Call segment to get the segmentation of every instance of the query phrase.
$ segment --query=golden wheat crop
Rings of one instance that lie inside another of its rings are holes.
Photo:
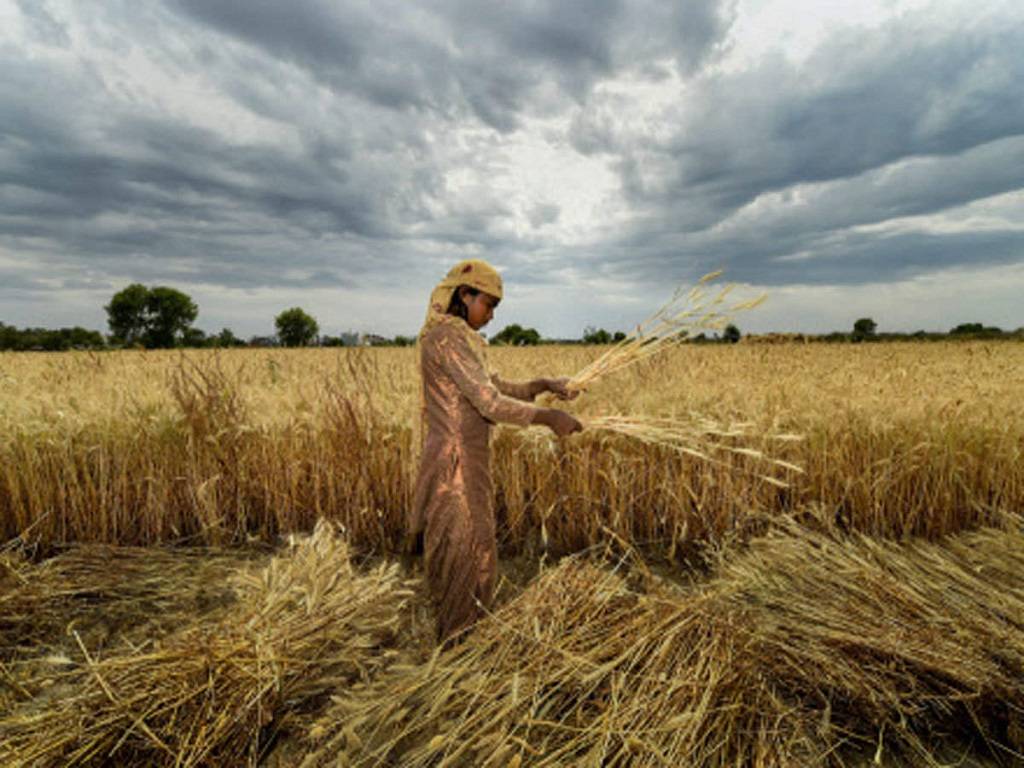
[[[302,768],[337,766],[841,766],[892,763],[896,753],[910,765],[942,766],[939,754],[973,733],[985,734],[987,749],[1009,760],[1020,758],[1017,732],[1004,732],[1024,708],[1024,584],[1017,574],[1024,565],[1024,535],[1017,517],[1006,530],[988,529],[929,542],[896,543],[840,533],[826,520],[818,531],[782,517],[769,533],[742,551],[726,553],[704,582],[682,586],[655,576],[629,557],[608,563],[571,556],[540,575],[522,594],[489,617],[458,647],[437,653],[425,664],[398,664],[366,685],[342,689],[311,733],[317,743]]]
[[[188,625],[157,643],[112,651],[105,659],[91,654],[73,627],[68,630],[76,638],[83,663],[66,662],[69,668],[48,683],[61,693],[13,709],[9,715],[0,709],[0,759],[5,766],[89,765],[95,764],[195,766],[256,764],[269,735],[263,729],[272,722],[278,728],[306,704],[362,678],[392,661],[386,648],[395,635],[410,592],[401,582],[398,564],[383,564],[363,574],[350,562],[347,542],[328,524],[320,520],[312,534],[297,541],[259,572],[244,571],[233,579],[238,599],[214,624]],[[131,571],[119,575],[131,580]]]
[[[614,425],[558,440],[541,428],[498,430],[493,443],[499,534],[506,559],[536,568],[539,554],[581,553],[544,572],[521,592],[507,586],[495,611],[462,644],[425,659],[421,633],[431,620],[423,594],[410,603],[392,568],[376,609],[356,612],[347,592],[319,588],[341,573],[362,591],[376,570],[348,565],[350,551],[395,552],[414,476],[418,395],[414,349],[229,350],[220,352],[0,354],[0,540],[17,539],[0,552],[0,738],[14,764],[209,762],[215,754],[253,766],[308,717],[323,715],[310,743],[293,740],[280,765],[415,764],[539,764],[850,765],[902,755],[909,764],[935,764],[953,754],[1013,761],[1022,749],[1020,517],[1024,504],[1023,344],[965,344],[775,345],[677,345],[596,381],[568,407],[591,425]],[[311,529],[320,517],[335,521],[345,536],[315,561],[293,561],[296,581],[335,601],[308,612],[292,599],[269,601],[262,585],[222,577],[246,551],[219,549],[192,562],[192,547],[124,550],[101,545],[229,545]],[[605,347],[491,348],[490,365],[508,379],[576,374],[602,355]],[[348,623],[386,632],[342,655],[356,665],[339,673],[308,628]],[[651,577],[643,561],[671,559],[656,566],[668,579]],[[209,581],[232,585],[227,595],[207,594]],[[274,622],[260,624],[261,606],[271,606]],[[31,561],[56,549],[65,553],[39,565]]]
[[[502,547],[509,552],[539,544],[555,552],[577,551],[616,536],[661,554],[675,555],[693,545],[744,533],[760,515],[798,511],[812,504],[850,529],[883,536],[937,536],[991,521],[1000,511],[1024,509],[1024,398],[1020,398],[1024,344],[968,343],[841,345],[687,345],[672,349],[601,380],[569,407],[584,418],[637,415],[748,424],[749,434],[796,433],[803,441],[747,446],[803,468],[806,474],[787,473],[788,489],[764,481],[756,457],[726,452],[718,463],[597,430],[559,441],[540,428],[499,430],[494,441],[494,472]],[[0,355],[0,536],[51,545],[74,541],[144,544],[176,542],[223,544],[310,528],[319,516],[339,522],[357,547],[387,551],[397,548],[414,473],[413,429],[418,387],[413,349],[271,350]],[[491,348],[490,365],[508,379],[575,374],[601,355],[603,347]]]

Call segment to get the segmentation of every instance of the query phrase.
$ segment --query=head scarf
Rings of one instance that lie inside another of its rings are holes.
[[[482,358],[486,342],[481,335],[470,328],[461,317],[446,314],[454,292],[461,286],[465,285],[491,295],[500,300],[503,296],[503,288],[501,276],[489,263],[480,259],[470,259],[459,262],[448,272],[446,276],[432,291],[424,323],[418,336],[419,341],[433,328],[441,324],[453,324],[465,331],[475,353]]]

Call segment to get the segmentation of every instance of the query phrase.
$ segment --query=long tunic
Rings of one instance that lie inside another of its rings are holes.
[[[490,376],[472,349],[464,331],[444,323],[431,329],[422,339],[420,353],[425,412],[425,437],[410,519],[411,533],[423,532],[427,581],[438,612],[438,631],[441,641],[473,623],[491,599],[497,572],[497,551],[489,443],[492,424],[502,422],[524,426],[530,424],[538,408],[523,401],[531,400],[528,384],[509,382]]]

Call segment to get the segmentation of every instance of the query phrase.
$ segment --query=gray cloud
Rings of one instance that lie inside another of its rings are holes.
[[[481,4],[464,0],[437,0],[414,4],[387,1],[369,6],[314,0],[288,6],[266,0],[241,5],[229,0],[168,0],[168,6],[227,36],[250,43],[274,57],[294,63],[337,91],[357,94],[379,106],[397,110],[425,111],[452,118],[468,112],[504,133],[518,127],[523,113],[559,109],[561,99],[583,100],[597,80],[619,69],[657,58],[671,57],[686,71],[697,66],[715,51],[733,18],[732,6],[713,0],[697,0],[677,9],[660,2],[626,2],[622,0],[547,0],[525,4]]]
[[[670,136],[625,131],[614,115],[621,107],[621,96],[597,102],[576,116],[571,134],[580,151],[612,157],[641,223],[608,253],[617,272],[637,274],[636,248],[650,252],[651,274],[682,261],[690,275],[723,264],[745,279],[777,284],[799,278],[776,257],[817,254],[800,262],[810,282],[869,282],[961,263],[1000,263],[1024,258],[1014,236],[964,235],[982,250],[964,254],[960,236],[907,235],[895,252],[889,232],[853,233],[848,230],[904,217],[933,214],[1024,187],[1024,103],[1017,94],[1024,71],[1024,27],[996,16],[976,19],[963,26],[929,26],[922,15],[907,16],[886,28],[842,33],[799,66],[772,56],[751,70],[703,75],[689,85],[690,98],[667,110],[657,128],[675,126]],[[891,259],[857,257],[866,250],[890,253]]]
[[[70,45],[70,38],[65,27],[54,19],[43,0],[15,0],[17,7],[25,19],[32,39],[46,45],[58,47],[66,47]]]
[[[994,19],[980,28],[928,30],[909,19],[884,29],[851,33],[823,48],[799,67],[774,57],[751,71],[703,76],[693,84],[690,98],[663,118],[677,127],[671,139],[637,146],[644,137],[615,137],[614,120],[598,111],[591,123],[585,113],[578,119],[575,132],[579,146],[586,151],[604,150],[621,156],[624,186],[638,203],[658,203],[667,197],[702,200],[706,215],[696,217],[695,226],[707,225],[765,192],[801,183],[845,178],[907,158],[924,155],[952,155],[994,140],[1024,133],[1024,102],[1017,97],[1017,84],[1024,75],[1024,32]],[[647,151],[658,173],[645,179],[640,158]]]

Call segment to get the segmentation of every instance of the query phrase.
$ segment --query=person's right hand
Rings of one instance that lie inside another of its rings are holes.
[[[582,431],[583,427],[582,423],[572,415],[559,409],[540,409],[537,414],[534,421],[549,427],[557,436],[562,437],[567,436],[573,433]]]
[[[571,400],[576,398],[580,394],[580,390],[570,390],[568,386],[570,379],[567,377],[552,379],[544,379],[545,390],[552,393],[562,400]]]

